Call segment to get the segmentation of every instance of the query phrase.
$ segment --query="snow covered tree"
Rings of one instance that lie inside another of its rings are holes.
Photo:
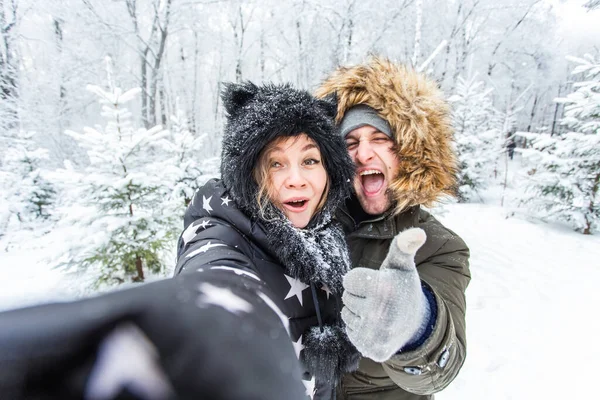
[[[485,189],[493,174],[494,166],[502,151],[503,144],[501,131],[502,123],[502,118],[499,112],[492,105],[491,95],[492,89],[485,88],[484,83],[478,80],[475,73],[472,77],[465,79],[459,77],[457,87],[457,93],[450,98],[453,108],[453,123],[455,131],[456,146],[459,162],[458,197],[460,202],[465,202],[471,200],[478,194],[480,190]]]
[[[579,64],[573,71],[573,74],[582,76],[583,80],[573,84],[574,91],[567,96],[555,100],[564,104],[564,117],[560,123],[569,130],[565,133],[553,136],[547,134],[533,135],[524,135],[531,139],[533,148],[524,154],[536,165],[530,174],[530,182],[527,188],[527,194],[523,201],[531,206],[541,218],[570,223],[575,229],[585,234],[590,234],[600,229],[600,61],[589,54],[582,59],[570,57],[569,59]]]
[[[220,157],[212,157],[201,159],[198,155],[207,154],[205,147],[207,143],[207,135],[203,134],[195,136],[189,129],[189,124],[184,112],[179,110],[177,115],[171,117],[171,123],[170,136],[168,141],[164,142],[166,146],[165,150],[172,154],[172,162],[170,163],[169,170],[172,174],[173,185],[174,191],[173,195],[178,205],[184,207],[189,204],[195,191],[209,179],[218,176],[219,173]]]
[[[129,277],[134,281],[143,281],[145,277],[144,268],[154,273],[162,271],[162,252],[172,246],[178,232],[180,216],[172,214],[162,203],[171,193],[170,183],[165,183],[163,172],[169,160],[162,154],[163,138],[169,133],[158,126],[150,129],[134,128],[131,114],[125,106],[140,92],[139,88],[124,91],[112,86],[109,68],[109,91],[92,85],[87,88],[99,97],[102,107],[102,114],[107,123],[104,128],[85,128],[83,133],[67,131],[87,152],[90,165],[82,172],[67,169],[63,171],[63,179],[71,182],[71,196],[76,198],[75,206],[83,205],[84,209],[70,207],[65,219],[92,230],[93,235],[69,248],[68,264],[86,268],[95,267],[99,275],[97,283],[117,282],[122,283]]]
[[[55,187],[46,176],[44,165],[48,158],[48,151],[38,147],[33,138],[36,133],[30,132],[20,132],[12,142],[11,147],[6,149],[2,166],[3,172],[0,181],[0,187],[2,187],[2,201],[5,205],[0,212],[3,230],[7,229],[10,223],[10,219],[16,219],[20,226],[14,226],[15,230],[19,228],[31,229],[36,222],[41,223],[51,216],[52,208],[56,195]]]

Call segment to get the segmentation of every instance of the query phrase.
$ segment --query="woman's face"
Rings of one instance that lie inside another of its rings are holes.
[[[271,201],[282,211],[295,227],[300,228],[306,227],[319,205],[327,184],[327,174],[322,161],[320,152],[315,142],[306,135],[301,135],[278,140],[269,153],[267,158],[269,179],[272,186],[270,191],[271,195]]]

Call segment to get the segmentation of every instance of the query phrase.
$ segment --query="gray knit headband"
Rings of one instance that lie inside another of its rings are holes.
[[[340,133],[344,139],[351,131],[367,125],[371,126],[377,129],[381,132],[392,138],[391,128],[388,122],[377,114],[376,110],[367,105],[361,104],[350,108],[345,114],[340,124]]]

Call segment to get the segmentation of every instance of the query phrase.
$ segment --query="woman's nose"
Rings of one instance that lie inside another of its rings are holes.
[[[295,188],[302,187],[306,186],[306,180],[299,167],[291,167],[288,171],[288,175],[286,179],[286,186]]]

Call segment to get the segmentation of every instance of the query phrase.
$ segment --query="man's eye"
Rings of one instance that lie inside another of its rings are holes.
[[[346,143],[347,149],[351,149],[355,148],[358,144],[358,142],[356,141],[347,141]]]
[[[373,139],[374,142],[377,143],[384,143],[389,141],[391,139],[386,136],[387,137],[378,137]]]

